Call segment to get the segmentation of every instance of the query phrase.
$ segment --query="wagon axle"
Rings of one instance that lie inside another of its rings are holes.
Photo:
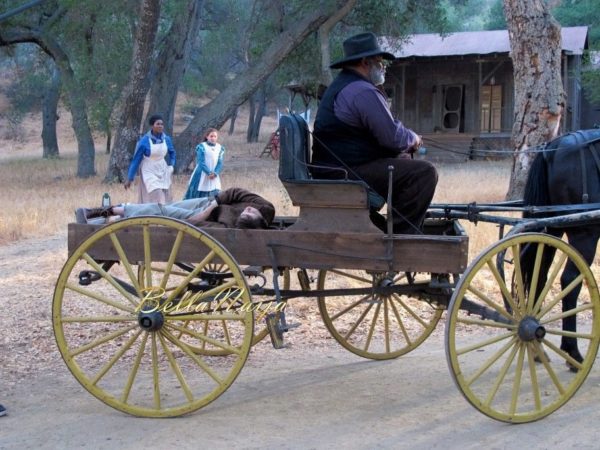
[[[528,342],[535,340],[540,341],[545,337],[546,333],[546,329],[542,326],[540,324],[538,320],[531,316],[526,316],[520,321],[518,328],[518,334],[519,338],[523,341]]]
[[[161,329],[164,323],[164,314],[160,311],[154,311],[148,312],[140,311],[138,315],[138,323],[140,327],[146,331],[157,331]]]

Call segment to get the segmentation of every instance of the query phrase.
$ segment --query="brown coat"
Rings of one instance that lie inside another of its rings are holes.
[[[200,224],[200,226],[234,228],[237,220],[242,212],[246,207],[251,206],[259,210],[269,226],[272,222],[275,214],[275,208],[270,202],[260,196],[242,188],[230,188],[221,192],[216,196],[216,200],[219,206],[212,211],[207,222]]]

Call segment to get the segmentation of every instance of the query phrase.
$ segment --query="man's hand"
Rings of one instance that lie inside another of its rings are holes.
[[[131,182],[132,181],[128,180],[124,183],[124,188],[127,190],[131,186]]]
[[[407,152],[412,154],[413,153],[414,153],[421,147],[423,143],[422,138],[423,137],[415,133],[415,141],[412,146],[407,149]]]

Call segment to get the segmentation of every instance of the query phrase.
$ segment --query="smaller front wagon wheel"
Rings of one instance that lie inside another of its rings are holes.
[[[582,384],[590,371],[596,356],[600,338],[600,303],[596,281],[584,258],[566,242],[545,234],[525,233],[503,239],[488,248],[474,260],[460,279],[449,306],[446,333],[446,355],[454,381],[466,399],[476,408],[491,418],[514,423],[535,421],[549,415],[567,402]],[[570,282],[561,281],[561,275],[565,269],[580,274]]]

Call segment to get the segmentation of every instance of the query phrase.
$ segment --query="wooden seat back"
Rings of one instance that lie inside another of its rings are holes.
[[[311,142],[309,126],[300,115],[286,115],[281,117],[279,126],[281,155],[280,153],[279,177],[288,193],[293,205],[300,207],[300,213],[297,221],[292,227],[297,230],[334,231],[349,231],[382,232],[374,226],[369,218],[370,203],[368,187],[361,181],[347,180],[325,180],[312,178],[309,168]]]

